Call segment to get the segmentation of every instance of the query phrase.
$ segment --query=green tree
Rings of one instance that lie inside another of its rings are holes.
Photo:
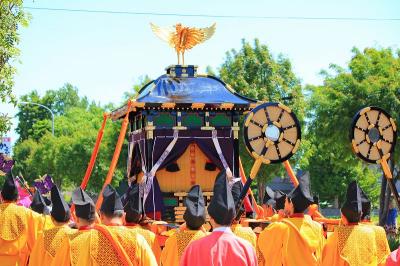
[[[51,174],[58,183],[68,187],[74,187],[80,184],[87,168],[102,120],[102,115],[105,110],[94,104],[90,104],[87,108],[77,107],[69,108],[64,115],[57,116],[55,120],[56,130],[56,137],[53,137],[50,132],[46,132],[39,140],[29,138],[16,144],[13,151],[16,162],[15,171],[23,174],[27,180],[31,182],[38,177],[46,173]],[[89,191],[98,192],[102,185],[110,164],[119,132],[120,127],[120,123],[114,123],[108,120],[98,156],[96,162],[88,187]],[[126,158],[126,142],[122,151],[117,169],[114,175],[113,184],[115,185],[123,178],[125,165],[124,158]]]
[[[6,1],[0,1],[0,79],[0,103],[8,103],[10,102],[15,104],[15,98],[12,93],[12,89],[14,85],[13,77],[16,71],[15,64],[13,64],[14,60],[19,56],[19,50],[17,47],[20,39],[19,37],[18,28],[20,25],[24,26],[28,26],[28,17],[23,8],[23,0],[8,0]],[[0,114],[0,135],[8,131],[10,127],[10,118],[3,114]]]
[[[243,39],[241,49],[238,51],[233,49],[227,52],[225,61],[221,66],[219,70],[220,79],[229,84],[239,93],[248,97],[261,101],[280,102],[292,108],[301,122],[304,122],[305,112],[305,103],[300,82],[293,72],[290,60],[282,55],[274,57],[267,46],[260,43],[256,38],[253,45]],[[264,191],[264,183],[268,180],[278,175],[282,176],[284,173],[282,165],[271,165],[262,167],[257,178],[259,185],[259,197],[262,198]],[[249,173],[254,160],[249,156],[242,141],[240,149],[240,154],[246,173]],[[297,159],[291,161],[299,161],[298,159],[305,156],[297,155]],[[207,68],[208,73],[213,73],[212,68]],[[304,155],[304,148],[299,153]]]
[[[379,193],[379,186],[377,177],[381,174],[379,168],[370,166],[355,157],[351,150],[348,134],[352,119],[356,112],[366,106],[378,106],[386,110],[396,119],[400,108],[400,61],[399,57],[400,51],[395,52],[390,49],[380,49],[368,48],[363,51],[354,48],[352,57],[347,69],[334,65],[330,65],[330,71],[323,71],[324,83],[320,86],[308,86],[307,88],[311,93],[309,104],[309,121],[307,138],[312,142],[312,154],[309,159],[309,169],[311,173],[313,187],[319,192],[322,199],[331,200],[336,197],[340,201],[344,198],[347,184],[352,180],[359,180],[361,185],[372,198],[376,206]],[[394,158],[396,172],[399,176],[399,154],[398,151]]]
[[[78,89],[67,83],[64,86],[57,90],[48,90],[42,98],[37,91],[33,91],[28,94],[21,96],[20,101],[23,102],[28,102],[41,104],[51,109],[56,116],[63,115],[67,112],[68,109],[73,107],[88,108],[89,103],[86,97],[80,98],[78,94]],[[47,132],[51,132],[51,113],[44,108],[36,105],[26,104],[19,106],[19,111],[17,114],[19,121],[16,131],[19,135],[19,142],[31,138],[37,141]]]
[[[55,137],[50,133],[51,122],[49,113],[44,108],[36,109],[31,106],[22,106],[19,115],[24,118],[19,120],[18,128],[25,128],[29,133],[19,139],[13,150],[15,161],[16,159],[15,173],[21,172],[30,183],[35,179],[46,173],[51,174],[58,183],[69,188],[79,185],[86,171],[103,117],[103,113],[115,108],[110,104],[104,107],[94,103],[89,103],[85,97],[79,97],[78,89],[68,84],[59,89],[47,91],[42,98],[34,91],[22,97],[23,100],[41,103],[52,108],[56,115],[55,120]],[[105,130],[99,153],[88,186],[88,190],[97,193],[101,188],[108,170],[120,130],[121,123],[108,121]],[[118,165],[113,180],[113,184],[117,185],[124,175],[126,164],[124,160],[127,155],[127,143],[123,147]],[[31,129],[27,122],[33,123]]]

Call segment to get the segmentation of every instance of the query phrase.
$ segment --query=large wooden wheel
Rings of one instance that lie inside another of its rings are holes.
[[[353,150],[356,155],[363,160],[370,163],[380,163],[383,158],[387,160],[393,152],[395,147],[397,135],[396,134],[396,126],[394,121],[386,111],[378,107],[366,107],[358,112],[353,119],[350,131],[350,138]]]
[[[244,140],[247,148],[252,157],[256,159],[261,158],[263,163],[267,164],[272,163],[280,163],[289,159],[297,150],[300,144],[301,136],[301,131],[299,122],[295,114],[285,105],[278,103],[265,103],[256,107],[246,116],[244,127]]]
[[[399,211],[400,209],[400,196],[397,190],[388,162],[395,149],[397,135],[395,122],[389,114],[384,110],[378,107],[366,107],[358,112],[354,117],[350,131],[350,139],[354,153],[360,158],[366,162],[380,164],[385,175],[388,181],[389,186],[395,198]]]

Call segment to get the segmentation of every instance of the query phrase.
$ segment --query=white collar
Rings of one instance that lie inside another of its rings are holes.
[[[223,226],[221,227],[216,228],[212,231],[215,232],[219,232],[228,233],[232,233],[231,229],[230,227],[226,227]]]

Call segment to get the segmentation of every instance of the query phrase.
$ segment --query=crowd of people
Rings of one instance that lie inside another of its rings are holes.
[[[30,208],[17,205],[19,196],[16,181],[10,171],[7,176],[1,191],[0,216],[0,266],[27,265],[141,265],[145,266],[162,265],[188,265],[192,266],[223,265],[233,266],[250,265],[400,265],[400,252],[396,251],[391,253],[384,229],[369,222],[371,203],[355,180],[348,185],[346,200],[341,209],[342,216],[340,222],[331,234],[324,233],[323,226],[306,213],[315,202],[310,190],[308,175],[299,176],[299,185],[287,194],[267,188],[263,204],[265,211],[264,223],[268,225],[256,233],[245,222],[244,209],[240,207],[242,182],[231,183],[224,170],[220,172],[215,181],[212,199],[207,207],[200,186],[196,185],[191,188],[185,200],[184,224],[170,232],[165,244],[161,247],[156,234],[151,231],[143,210],[139,185],[133,182],[125,194],[121,195],[109,184],[103,191],[103,200],[98,213],[92,199],[79,187],[72,192],[72,205],[68,204],[57,186],[53,185],[50,198],[51,204],[37,190],[33,196]],[[210,218],[211,229],[205,227],[207,212]]]

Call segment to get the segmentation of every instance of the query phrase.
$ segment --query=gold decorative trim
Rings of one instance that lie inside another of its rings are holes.
[[[161,106],[161,108],[168,109],[173,109],[176,105],[176,103],[172,103],[170,102],[168,103],[163,103]]]
[[[191,108],[194,109],[203,109],[205,105],[205,103],[192,103]]]
[[[231,110],[234,106],[234,104],[232,103],[222,103],[220,106],[221,109],[227,109]]]
[[[360,111],[360,115],[363,115],[367,112],[371,110],[371,107],[366,107]]]

